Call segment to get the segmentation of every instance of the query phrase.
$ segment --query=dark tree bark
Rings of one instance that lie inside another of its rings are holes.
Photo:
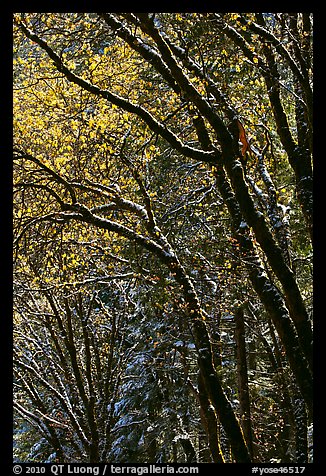
[[[288,311],[285,305],[283,296],[275,285],[267,276],[258,256],[250,236],[247,224],[243,220],[239,206],[234,194],[225,176],[223,169],[219,168],[214,171],[218,188],[227,206],[232,219],[234,236],[239,244],[240,255],[239,258],[243,260],[248,270],[248,275],[253,287],[271,318],[285,349],[289,363],[310,413],[312,414],[313,399],[312,396],[312,377],[308,363],[302,351],[297,333],[290,319]]]
[[[204,422],[205,427],[208,438],[209,447],[212,459],[214,463],[223,463],[224,461],[222,452],[219,441],[218,428],[218,424],[215,413],[210,405],[210,401],[207,395],[206,389],[201,375],[199,372],[198,379],[198,396],[203,416]]]
[[[250,399],[248,381],[247,360],[247,356],[245,336],[244,315],[243,307],[241,305],[234,311],[235,327],[236,355],[239,397],[241,417],[241,422],[246,443],[251,456],[252,462],[254,457],[253,450],[253,440],[251,420]]]

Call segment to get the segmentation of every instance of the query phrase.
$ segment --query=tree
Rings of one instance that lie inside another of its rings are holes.
[[[188,432],[185,416],[189,411],[207,436],[203,452],[213,462],[228,461],[227,448],[231,448],[231,461],[248,462],[253,457],[273,459],[276,443],[266,438],[267,453],[255,455],[255,423],[262,425],[249,370],[245,372],[246,341],[242,338],[245,324],[253,337],[252,319],[257,320],[260,345],[268,350],[268,357],[258,357],[262,366],[272,359],[268,384],[285,395],[283,403],[277,400],[277,391],[268,396],[278,404],[284,418],[283,432],[293,461],[296,446],[307,446],[307,425],[312,419],[312,346],[310,261],[312,225],[311,108],[311,19],[309,14],[152,14],[148,13],[94,14],[15,14],[15,90],[15,245],[19,283],[37,280],[42,284],[20,302],[20,317],[41,298],[59,317],[58,298],[67,323],[65,342],[87,424],[79,439],[84,448],[77,457],[95,461],[112,453],[124,460],[141,457],[139,452],[131,454],[123,429],[132,427],[137,443],[145,446],[149,460],[177,460],[181,450],[187,461],[201,460],[199,439]],[[113,362],[154,362],[154,367],[136,374],[141,387],[129,383],[135,376],[127,365],[121,373],[127,384],[116,383],[102,400],[108,406],[108,396],[118,398],[120,385],[130,394],[130,403],[139,389],[154,385],[148,397],[147,417],[137,410],[128,412],[124,403],[109,412],[95,408],[91,388],[100,372],[97,361],[107,352]],[[62,450],[63,443],[55,430],[48,428],[39,390],[19,382],[20,393],[37,395],[27,406],[17,402],[17,411],[36,426],[61,458],[68,460],[72,453]],[[91,338],[84,317],[95,315],[94,303],[98,301],[107,320],[111,322],[111,338],[129,331],[137,343],[113,345],[107,350],[102,340],[93,344],[95,361],[88,353]],[[231,310],[237,324],[239,389],[235,377],[235,360],[226,358],[225,349],[231,328],[221,332],[222,320]],[[137,314],[127,312],[121,329],[113,329],[114,290]],[[174,387],[180,396],[169,414],[169,425],[159,432],[154,421],[164,414]],[[24,346],[35,345],[17,341],[19,380],[23,371],[36,374],[34,364],[24,361]],[[76,336],[87,351],[82,373],[77,359]],[[293,399],[300,400],[305,423],[300,426],[293,410]],[[98,418],[110,428],[105,436],[99,434]],[[46,363],[45,335],[37,337]],[[38,385],[49,391],[42,369]],[[292,381],[294,392],[287,393],[285,379]],[[281,380],[273,379],[280,367],[285,372]],[[169,374],[171,355],[176,369],[174,376]],[[62,344],[53,342],[56,360]],[[150,335],[143,339],[139,329],[145,326]],[[158,456],[158,440],[167,449]],[[68,413],[67,399],[57,397]],[[234,391],[239,392],[240,409],[235,402]],[[243,428],[239,420],[239,412],[245,416]],[[182,391],[182,381],[187,382],[188,391]],[[112,428],[114,417],[120,424]],[[239,321],[239,308],[245,312]]]

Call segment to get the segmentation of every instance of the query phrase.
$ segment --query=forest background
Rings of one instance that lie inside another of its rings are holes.
[[[33,462],[258,462],[312,462],[312,19],[310,13],[20,13],[14,15],[14,437],[14,460]]]

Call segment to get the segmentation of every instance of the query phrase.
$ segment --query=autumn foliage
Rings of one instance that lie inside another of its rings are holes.
[[[14,461],[40,462],[209,463],[279,462],[304,463],[312,460],[312,15],[307,13],[18,13],[14,15],[14,359]]]

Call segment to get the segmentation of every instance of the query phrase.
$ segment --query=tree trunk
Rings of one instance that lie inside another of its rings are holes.
[[[312,376],[307,359],[304,354],[301,345],[303,337],[299,342],[297,331],[290,318],[288,309],[286,308],[283,296],[275,285],[268,277],[258,255],[251,237],[248,225],[243,219],[239,205],[227,180],[223,169],[220,167],[214,171],[218,188],[225,202],[231,217],[234,236],[239,245],[239,257],[246,265],[248,272],[248,276],[252,284],[254,289],[272,320],[284,347],[289,363],[308,409],[312,416],[313,399],[312,396]],[[310,331],[307,335],[310,344]]]
[[[219,441],[217,422],[216,416],[214,411],[210,404],[210,402],[206,392],[206,389],[201,375],[199,372],[198,379],[198,389],[199,399],[203,416],[203,419],[205,423],[205,427],[208,438],[209,447],[212,459],[214,463],[221,463],[225,462],[223,456]]]
[[[248,381],[247,362],[246,355],[247,357],[245,338],[244,315],[243,307],[239,306],[234,313],[235,323],[236,359],[237,357],[237,370],[241,419],[244,436],[252,459],[253,459],[253,448],[252,433],[250,407],[250,399]]]

